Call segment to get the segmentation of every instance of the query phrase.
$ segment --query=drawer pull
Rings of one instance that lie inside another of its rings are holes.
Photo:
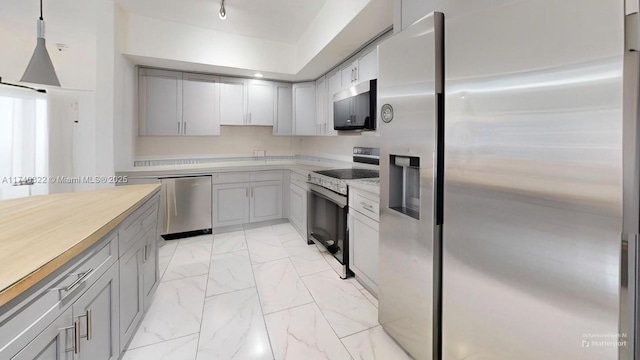
[[[364,202],[361,202],[361,205],[367,210],[374,213],[376,212],[373,210],[373,206]]]
[[[78,278],[72,283],[65,288],[64,287],[64,291],[68,292],[70,291],[77,286],[82,282],[90,275],[93,270],[92,268],[81,274],[78,274]]]

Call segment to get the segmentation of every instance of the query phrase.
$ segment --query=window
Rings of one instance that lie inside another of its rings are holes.
[[[7,199],[48,193],[48,184],[45,180],[48,175],[48,135],[47,112],[47,95],[28,90],[0,87],[0,199]],[[34,185],[17,186],[13,184],[26,178],[32,178],[36,180]]]

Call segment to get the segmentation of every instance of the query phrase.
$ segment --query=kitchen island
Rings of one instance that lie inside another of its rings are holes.
[[[157,226],[159,185],[139,185],[105,189],[94,191],[31,197],[0,202],[0,315],[0,359],[31,359],[47,353],[46,359],[70,359],[74,354],[89,358],[103,358],[116,359],[129,341],[152,298],[158,282],[157,255]]]

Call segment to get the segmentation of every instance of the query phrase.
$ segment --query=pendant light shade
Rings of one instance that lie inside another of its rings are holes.
[[[42,15],[42,0],[40,0],[40,6],[41,14],[37,24],[37,42],[36,47],[29,63],[21,80],[22,82],[26,82],[40,84],[55,86],[61,86],[57,76],[50,57],[46,48],[45,34],[45,24]]]

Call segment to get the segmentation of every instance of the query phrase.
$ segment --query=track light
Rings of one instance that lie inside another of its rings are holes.
[[[221,0],[221,5],[219,13],[220,20],[221,19],[223,20],[226,19],[226,15],[225,0]]]

